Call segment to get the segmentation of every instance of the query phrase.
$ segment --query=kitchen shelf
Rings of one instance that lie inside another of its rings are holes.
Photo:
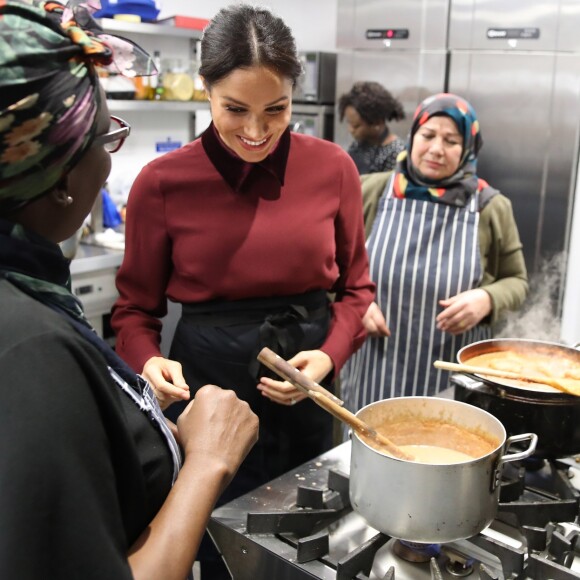
[[[209,110],[209,101],[158,101],[136,100],[131,100],[107,99],[108,108],[110,112],[117,111],[156,112],[193,112],[203,110]]]
[[[161,36],[181,37],[195,40],[200,40],[202,35],[202,31],[194,29],[182,28],[166,25],[150,23],[136,23],[108,18],[103,18],[98,21],[103,29],[108,32],[118,33],[141,34],[145,34]]]

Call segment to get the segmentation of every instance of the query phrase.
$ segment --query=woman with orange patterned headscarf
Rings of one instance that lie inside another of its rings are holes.
[[[58,244],[80,228],[111,168],[110,154],[120,149],[131,127],[109,113],[95,67],[105,65],[131,75],[151,73],[149,56],[128,41],[105,35],[90,16],[92,7],[77,1],[65,7],[55,2],[0,0],[0,394],[0,578],[26,580],[51,579],[116,580],[142,578],[181,580],[188,577],[213,506],[257,438],[258,419],[234,393],[206,384],[171,430],[147,381],[133,372],[95,332],[70,288],[70,261],[64,257]]]
[[[368,250],[372,278],[377,285],[377,298],[366,313],[364,321],[369,337],[361,349],[352,357],[341,375],[342,394],[349,407],[356,410],[374,401],[397,396],[434,395],[447,386],[447,376],[433,367],[434,359],[451,360],[462,346],[491,336],[492,326],[504,310],[519,308],[528,292],[527,277],[521,244],[510,201],[476,175],[477,156],[482,144],[478,120],[472,107],[465,99],[453,94],[438,94],[425,99],[416,110],[405,151],[399,154],[395,171],[362,177]]]

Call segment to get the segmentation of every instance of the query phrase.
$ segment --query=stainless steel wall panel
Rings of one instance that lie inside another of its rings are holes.
[[[336,44],[337,48],[350,49],[354,48],[355,43],[354,34],[355,10],[355,0],[337,0],[337,29]]]
[[[580,0],[561,0],[559,28],[557,42],[557,51],[569,51],[580,52]]]
[[[354,51],[339,53],[337,64],[337,102],[341,94],[349,91],[355,81],[375,81],[380,83],[402,102],[407,118],[400,122],[390,123],[391,130],[405,139],[411,124],[412,116],[418,104],[429,95],[443,91],[445,87],[447,53],[443,51],[400,51],[387,54],[373,51]],[[344,123],[341,123],[337,113],[335,122],[334,141],[346,148],[352,140]]]
[[[576,13],[571,2],[578,4],[577,0],[450,0],[449,49],[465,49],[506,50],[510,49],[540,51],[547,50],[556,50],[559,40],[560,29],[564,15],[560,10],[561,1],[565,2],[567,14]],[[508,29],[539,29],[539,37],[530,39],[520,38],[504,38],[499,31]]]
[[[580,181],[577,179],[575,191],[573,207],[570,212],[571,220],[571,226],[566,247],[568,248],[567,264],[565,282],[563,290],[562,319],[561,339],[567,344],[580,344],[580,300],[578,300],[580,285],[580,269],[578,266],[580,263]]]
[[[342,48],[350,48],[370,50],[428,50],[441,49],[446,46],[448,21],[449,0],[338,0],[338,22],[337,47]],[[409,31],[408,38],[388,40],[368,38],[367,30],[404,29]]]
[[[564,249],[572,182],[572,165],[576,156],[579,99],[578,80],[579,57],[549,53],[452,51],[450,61],[449,90],[464,96],[474,105],[481,123],[484,146],[479,156],[478,174],[503,192],[512,201],[522,240],[528,268],[532,271],[536,270],[544,258]]]
[[[550,136],[547,154],[546,188],[543,200],[541,231],[541,246],[537,248],[538,255],[549,255],[569,248],[569,242],[573,203],[576,180],[579,148],[580,110],[580,54],[558,53],[555,58],[554,67],[554,78],[552,98],[552,106],[550,110]]]

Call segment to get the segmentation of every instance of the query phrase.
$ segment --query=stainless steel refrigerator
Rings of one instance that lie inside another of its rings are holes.
[[[536,272],[549,259],[567,249],[571,222],[571,210],[577,169],[580,109],[580,1],[574,0],[451,0],[449,35],[450,63],[448,75],[448,90],[463,95],[473,104],[479,116],[484,142],[477,172],[512,200],[529,271]]]
[[[580,341],[580,268],[576,262],[580,252],[580,210],[574,211],[574,195],[580,205],[580,185],[577,180],[580,133],[580,0],[338,0],[337,45],[339,49],[337,72],[337,98],[357,80],[377,80],[402,100],[409,118],[393,127],[400,136],[406,136],[415,107],[425,96],[444,90],[461,94],[474,105],[481,123],[484,143],[477,172],[511,199],[523,243],[526,262],[534,284],[545,283],[539,276],[550,262],[549,275],[553,276],[554,264],[567,264],[567,272],[555,273],[559,278],[551,295],[557,315],[562,314],[564,339]],[[346,126],[335,120],[335,140],[345,148],[350,141]]]
[[[337,11],[337,98],[349,90],[355,81],[378,81],[403,103],[407,117],[404,121],[392,124],[392,130],[404,139],[409,129],[412,115],[416,107],[426,96],[444,90],[447,66],[447,43],[449,8],[449,0],[338,0]],[[352,141],[346,127],[337,117],[335,121],[335,141],[345,148]]]

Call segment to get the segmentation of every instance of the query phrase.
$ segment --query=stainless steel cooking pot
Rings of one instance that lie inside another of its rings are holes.
[[[504,426],[492,415],[471,405],[456,401],[432,397],[402,397],[375,402],[358,411],[357,416],[374,428],[406,416],[447,422],[462,428],[483,434],[499,442],[492,452],[473,460],[454,464],[435,465],[397,459],[383,454],[366,443],[355,433],[352,437],[350,484],[350,497],[353,509],[363,516],[372,527],[392,537],[415,542],[432,543],[449,542],[474,536],[490,524],[496,514],[499,497],[499,483],[504,463],[525,459],[534,452],[537,439],[535,434],[523,434],[506,439]],[[523,451],[506,454],[512,442],[529,441],[528,447]]]
[[[508,380],[472,375],[451,375],[451,383],[455,385],[455,399],[471,404],[487,411],[499,419],[506,429],[508,435],[531,431],[538,435],[538,444],[535,454],[539,457],[554,457],[580,453],[580,397],[576,397],[546,386],[539,390],[525,385],[516,386]],[[580,362],[580,353],[578,349],[555,343],[521,339],[491,339],[470,344],[461,349],[456,356],[459,363],[468,364],[473,357],[487,353],[507,350],[548,355],[554,359],[565,358]]]

